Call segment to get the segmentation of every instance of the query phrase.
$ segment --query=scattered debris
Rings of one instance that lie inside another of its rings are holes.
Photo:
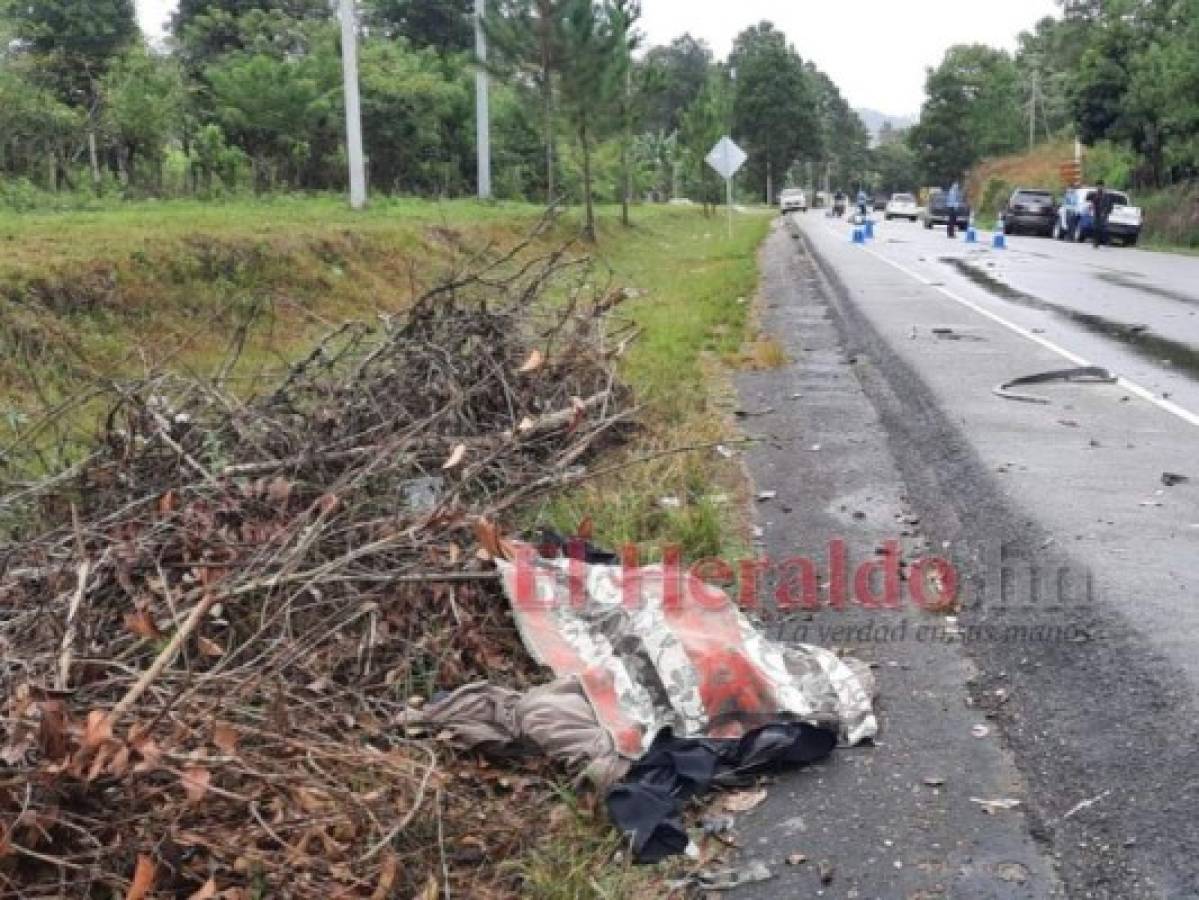
[[[808,858],[805,854],[798,852],[789,855],[786,859],[786,864],[790,866],[799,866],[808,862]]]
[[[923,779],[923,784],[930,787],[937,788],[943,787],[946,783],[946,781],[943,777],[937,776],[930,776]]]
[[[1070,819],[1079,813],[1095,805],[1112,794],[1112,790],[1108,789],[1093,798],[1079,802],[1061,817],[1061,821],[1065,821]]]
[[[1010,390],[1015,387],[1037,384],[1043,384],[1060,381],[1083,383],[1115,383],[1118,379],[1107,369],[1100,367],[1080,367],[1069,369],[1052,371],[1021,377],[1004,383],[993,389],[993,393],[1005,399],[1023,402],[1047,405],[1052,401],[1035,395],[1020,393]]]
[[[971,798],[970,802],[979,805],[984,813],[991,815],[1004,811],[1010,811],[1018,808],[1022,805],[1022,801],[1014,799],[1001,799],[987,800],[975,798]]]
[[[764,788],[758,790],[735,793],[724,798],[723,806],[726,811],[733,813],[743,813],[754,809],[765,801],[767,797],[767,792]]]
[[[1025,884],[1031,876],[1029,869],[1024,864],[1013,862],[998,863],[994,867],[996,877],[1005,882],[1015,884]]]
[[[973,736],[978,739],[982,739],[988,737],[990,733],[989,727],[980,723],[973,726],[972,731]]]
[[[778,492],[771,490],[766,490],[758,492],[757,499],[760,502],[765,502],[773,500],[778,497]]]
[[[676,510],[681,508],[683,504],[681,498],[674,496],[663,496],[658,499],[658,506],[664,509]]]
[[[821,860],[818,864],[818,875],[821,883],[827,886],[833,882],[835,874],[835,868],[831,862],[827,860]]]
[[[771,880],[774,876],[766,864],[754,859],[741,868],[699,873],[676,887],[681,888],[690,887],[703,891],[713,891],[718,892],[731,891],[744,886]]]

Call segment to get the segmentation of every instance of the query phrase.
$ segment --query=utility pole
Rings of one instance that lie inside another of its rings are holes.
[[[491,172],[489,96],[489,77],[486,70],[487,54],[487,43],[483,24],[486,11],[485,0],[475,0],[475,33],[478,64],[476,75],[476,102],[478,170],[478,197],[482,200],[490,199],[492,195]]]
[[[347,153],[349,162],[350,204],[354,210],[365,208],[367,197],[364,152],[363,148],[358,67],[358,34],[354,0],[340,0],[339,12],[342,36],[342,57],[345,100]]]

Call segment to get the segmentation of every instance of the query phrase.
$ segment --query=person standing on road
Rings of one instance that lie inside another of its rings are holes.
[[[956,238],[958,208],[961,202],[961,192],[958,182],[955,181],[951,186],[947,194],[946,199],[948,210],[947,234],[950,239]]]
[[[1096,190],[1090,193],[1087,198],[1091,204],[1093,217],[1092,232],[1093,245],[1096,250],[1106,241],[1107,224],[1111,209],[1111,196],[1106,190],[1104,180],[1098,180]]]

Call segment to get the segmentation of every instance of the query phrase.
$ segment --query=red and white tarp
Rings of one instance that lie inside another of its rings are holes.
[[[853,745],[877,734],[877,724],[873,711],[873,679],[865,665],[815,646],[782,644],[766,639],[725,593],[680,570],[658,566],[625,569],[616,565],[598,565],[565,558],[544,559],[530,547],[519,545],[515,561],[497,561],[522,639],[532,656],[560,677],[577,676],[600,721],[624,757],[639,758],[664,728],[681,737],[738,737],[757,727],[786,718],[836,725],[844,741]]]

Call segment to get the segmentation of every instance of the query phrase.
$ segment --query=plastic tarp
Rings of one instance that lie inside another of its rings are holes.
[[[660,732],[668,730],[677,737],[739,738],[774,721],[804,721],[836,729],[844,743],[855,744],[875,736],[878,726],[873,711],[874,680],[866,666],[818,647],[770,642],[724,592],[677,568],[658,566],[631,568],[567,558],[543,558],[527,545],[517,545],[514,561],[496,561],[522,638],[531,655],[561,678],[576,677],[619,754],[637,759],[651,748]]]

